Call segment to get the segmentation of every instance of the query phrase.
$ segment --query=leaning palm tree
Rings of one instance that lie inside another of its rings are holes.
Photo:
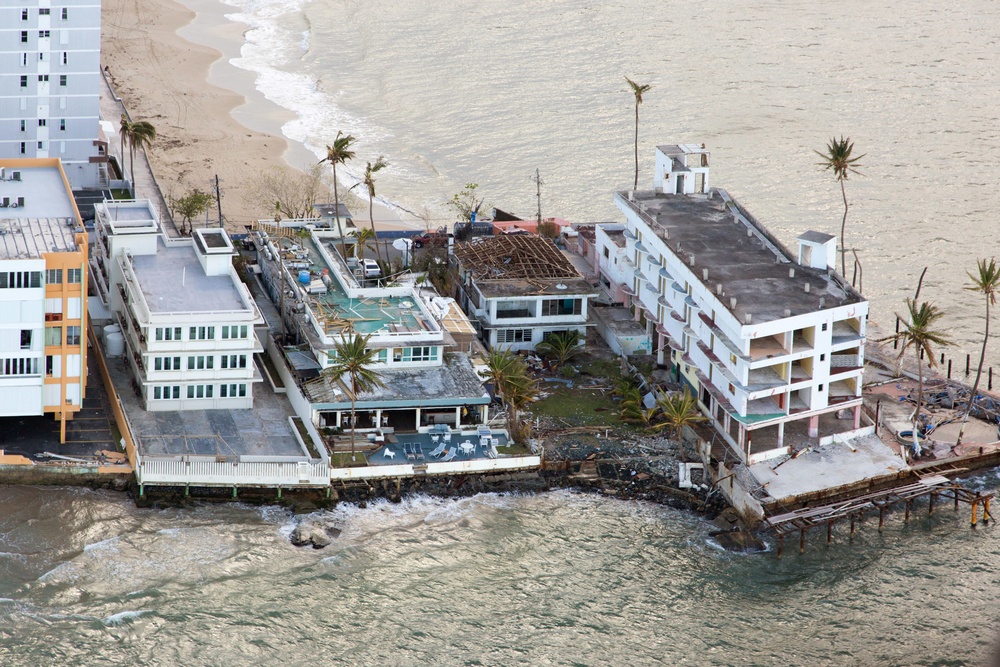
[[[627,77],[625,78],[635,96],[635,139],[634,143],[635,161],[635,172],[634,189],[637,189],[638,183],[638,140],[639,118],[639,107],[642,103],[643,99],[643,94],[651,89],[650,84],[639,84]]]
[[[981,293],[985,298],[985,318],[983,342],[975,379],[964,415],[956,446],[961,445],[966,425],[972,409],[981,378],[990,329],[990,306],[996,304],[997,293],[1000,289],[1000,266],[998,266],[995,257],[989,260],[981,259],[977,261],[977,273],[967,272],[972,283],[964,289]]]
[[[369,196],[369,211],[371,229],[374,235],[375,231],[373,216],[373,202],[375,194],[375,187],[374,174],[386,167],[388,164],[381,155],[374,164],[368,161],[365,171],[363,182],[368,190]],[[381,253],[377,242],[375,244],[377,258],[381,264],[382,260]]]
[[[952,342],[943,332],[936,330],[935,326],[944,314],[936,305],[926,302],[917,303],[908,297],[906,301],[907,317],[897,316],[903,324],[903,330],[891,337],[898,340],[902,343],[897,359],[901,360],[907,349],[912,348],[917,362],[918,376],[918,389],[916,409],[913,414],[913,427],[912,431],[915,453],[920,454],[918,435],[923,394],[923,366],[921,354],[926,357],[929,367],[935,367],[934,346],[950,346]]]
[[[561,366],[584,351],[579,344],[581,336],[579,332],[575,330],[556,332],[551,334],[536,346],[536,352],[549,359],[553,367]]]
[[[129,138],[131,133],[132,123],[125,114],[121,114],[119,131],[120,143],[120,158],[121,162],[120,167],[123,179],[126,177],[125,170],[126,164],[125,160],[126,156],[125,147],[125,143]],[[133,190],[134,188],[134,177],[130,180],[133,180]]]
[[[136,121],[131,124],[129,132],[130,158],[130,170],[133,174],[134,179],[134,158],[137,150],[149,146],[156,138],[156,131],[154,126],[150,123],[146,121]]]
[[[343,338],[335,343],[335,361],[323,373],[337,382],[346,376],[350,384],[351,408],[351,455],[352,461],[356,460],[355,450],[356,400],[359,393],[372,391],[386,386],[379,372],[373,368],[377,361],[378,351],[368,347],[370,337],[357,334],[350,338]]]
[[[683,429],[707,419],[698,410],[696,398],[686,387],[683,392],[678,392],[669,394],[661,392],[656,396],[656,406],[660,411],[660,422],[651,427],[652,430],[668,429],[672,438],[680,442],[682,438]]]
[[[508,407],[508,430],[515,439],[522,434],[518,413],[538,394],[535,382],[529,377],[526,365],[520,357],[508,350],[494,348],[489,351],[486,358],[486,369],[480,372],[481,377],[493,384],[495,392]]]
[[[866,155],[852,156],[854,144],[849,137],[845,139],[842,135],[840,139],[832,138],[826,148],[826,152],[815,151],[823,160],[818,164],[826,170],[832,171],[836,179],[840,183],[844,205],[844,211],[840,236],[842,267],[842,275],[846,277],[846,251],[845,238],[846,220],[848,212],[848,202],[844,182],[848,179],[849,173],[862,174],[857,171],[858,161]]]
[[[332,168],[333,176],[334,202],[341,242],[342,253],[346,261],[347,253],[345,235],[339,209],[339,194],[337,178],[337,164],[342,165],[355,157],[355,153],[350,149],[356,138],[349,134],[345,135],[339,130],[333,144],[326,146],[328,156],[319,162],[329,162]]]

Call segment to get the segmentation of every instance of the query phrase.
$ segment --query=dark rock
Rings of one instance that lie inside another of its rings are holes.
[[[766,546],[755,534],[749,531],[740,529],[729,531],[715,532],[709,533],[722,547],[728,551],[739,553],[758,553],[766,551]]]

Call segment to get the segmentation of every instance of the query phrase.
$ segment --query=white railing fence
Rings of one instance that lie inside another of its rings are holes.
[[[163,458],[142,457],[135,471],[139,484],[202,485],[290,487],[301,486],[328,486],[330,481],[329,468],[326,462],[301,461],[293,462],[227,461],[192,456]]]

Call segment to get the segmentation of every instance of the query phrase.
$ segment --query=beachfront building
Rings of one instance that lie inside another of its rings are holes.
[[[65,422],[81,409],[86,387],[87,365],[87,346],[84,334],[87,324],[87,279],[88,243],[67,177],[58,158],[0,160],[0,174],[7,176],[0,181],[0,416],[20,416],[50,414],[61,421],[61,441],[65,441]]]
[[[699,399],[701,407],[739,458],[748,464],[789,453],[791,444],[843,438],[862,433],[862,389],[867,301],[836,272],[836,240],[828,234],[807,232],[798,237],[798,251],[793,254],[723,190],[709,187],[709,153],[700,145],[657,146],[653,190],[617,192],[613,198],[626,218],[621,241],[617,231],[596,232],[602,280],[625,292],[633,316],[654,338],[654,353]]]
[[[73,189],[108,187],[107,141],[100,130],[99,91],[101,35],[101,3],[87,0],[62,0],[56,5],[44,0],[23,0],[0,3],[0,158],[58,157],[62,160],[65,172]]]
[[[490,399],[468,353],[472,327],[452,301],[439,297],[432,288],[419,286],[402,278],[380,279],[357,272],[342,256],[341,238],[334,229],[317,228],[310,224],[294,228],[286,221],[275,223],[260,220],[252,236],[257,247],[260,279],[284,323],[282,360],[298,370],[305,397],[310,401],[314,423],[322,427],[349,428],[351,411],[350,382],[346,379],[335,380],[325,371],[336,363],[336,344],[355,335],[369,336],[369,348],[377,351],[375,368],[387,386],[355,396],[356,429],[390,428],[398,432],[412,432],[442,424],[459,427],[481,424],[486,418]]]
[[[531,350],[553,333],[576,331],[580,333],[580,345],[584,345],[588,316],[588,302],[596,292],[551,240],[530,234],[508,235],[485,238],[481,242],[459,245],[454,252],[454,270],[459,286],[459,303],[475,323],[484,342],[491,348],[514,350]]]
[[[107,343],[109,355],[124,353],[147,411],[226,409],[247,409],[253,407],[253,384],[263,380],[254,363],[253,354],[264,351],[253,328],[264,323],[260,312],[232,264],[237,253],[227,233],[221,229],[196,229],[191,237],[175,239],[163,235],[155,208],[148,200],[106,202],[96,205],[94,270],[98,291],[119,324],[123,348],[116,351],[111,333]]]

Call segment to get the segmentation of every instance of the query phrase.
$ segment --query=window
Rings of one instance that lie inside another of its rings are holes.
[[[28,41],[28,31],[21,31],[21,40],[19,40],[23,43],[27,43]]]
[[[6,359],[0,359],[0,376],[38,375],[38,359],[34,358],[8,358]]]
[[[26,129],[26,122],[23,118],[20,122],[20,131],[25,133]]]
[[[64,119],[60,119],[59,127],[60,131],[65,131],[66,129],[66,120]]]
[[[821,354],[820,357],[820,361],[825,361],[826,354]]]
[[[827,331],[828,329],[828,323],[824,323],[826,322],[822,323],[821,328],[822,331]]]
[[[67,282],[70,284],[80,284],[82,280],[82,269],[77,268],[75,269],[67,269]],[[60,121],[63,123],[66,121]]]
[[[62,52],[62,64],[67,66],[68,62],[68,52],[63,51],[65,52]]]
[[[68,8],[64,7],[61,10],[61,19],[64,20],[68,20]]]
[[[179,356],[173,357],[156,357],[154,360],[154,369],[157,371],[162,371],[181,370],[181,361]]]
[[[22,155],[26,154],[26,142],[20,142],[20,154]]]
[[[187,398],[213,398],[213,385],[189,385],[187,388]]]
[[[188,358],[188,370],[195,370],[214,369],[214,356],[192,356]]]
[[[223,355],[221,358],[221,368],[228,369],[246,368],[247,359],[245,355]]]
[[[48,30],[39,30],[38,33],[39,38],[49,38],[50,36],[50,31]]]
[[[737,359],[736,355],[731,353],[730,356],[730,363],[735,366],[737,363]]]
[[[164,328],[160,327],[155,329],[155,341],[168,341],[181,340],[181,327],[170,327]]]
[[[54,359],[53,355],[45,355],[45,376],[52,376],[54,372]]]
[[[20,330],[20,349],[30,349],[32,340],[32,330]]]
[[[582,299],[548,299],[542,302],[542,316],[571,315],[578,315],[582,314]]]
[[[819,384],[818,387],[818,391],[821,392],[824,390],[824,386],[823,384]]]
[[[204,325],[199,327],[190,327],[189,336],[189,340],[210,340],[214,339],[214,326],[205,327]]]
[[[221,333],[222,339],[245,339],[248,335],[248,329],[247,325],[233,325],[229,326],[221,326]]]
[[[28,19],[28,9],[24,8],[26,9],[22,9],[21,14],[21,20],[23,21],[27,21]],[[26,33],[21,33],[24,34]]]
[[[178,399],[180,398],[180,386],[155,386],[153,393],[153,398],[157,400]]]
[[[220,386],[220,397],[223,398],[229,397],[233,398],[238,397],[246,397],[246,390],[247,386],[244,384],[230,384],[228,385],[224,384]]]
[[[38,126],[41,127],[46,127],[47,125],[47,119],[39,119],[38,122]]]
[[[81,330],[81,326],[67,326],[66,331],[66,341],[67,345],[80,345]]]
[[[608,246],[607,248],[606,246],[603,251],[603,253],[605,258],[609,258],[610,255]]]
[[[39,8],[39,15],[41,16],[45,16],[50,15],[50,8]]]
[[[22,53],[21,58],[21,65],[22,67],[27,65],[27,53]]]
[[[57,346],[62,344],[62,327],[47,327],[45,330],[45,346]]]
[[[27,87],[27,82],[28,78],[27,75],[21,75],[20,78],[20,87],[25,88]]]
[[[59,85],[63,87],[67,85],[67,75],[63,74],[64,75],[60,75],[59,81]]]
[[[45,142],[41,141],[38,141],[37,144],[37,148],[40,150],[42,150],[46,148],[45,146]]]
[[[16,272],[0,272],[0,289],[36,288],[41,287],[41,279],[42,275],[40,271],[20,271]]]
[[[47,269],[46,272],[46,284],[58,284],[62,283],[62,269]]]
[[[532,329],[501,329],[497,331],[497,343],[516,343],[531,342],[532,338]]]
[[[48,82],[49,80],[49,75],[45,74],[43,75],[38,75],[37,80],[38,78],[38,82]]]

